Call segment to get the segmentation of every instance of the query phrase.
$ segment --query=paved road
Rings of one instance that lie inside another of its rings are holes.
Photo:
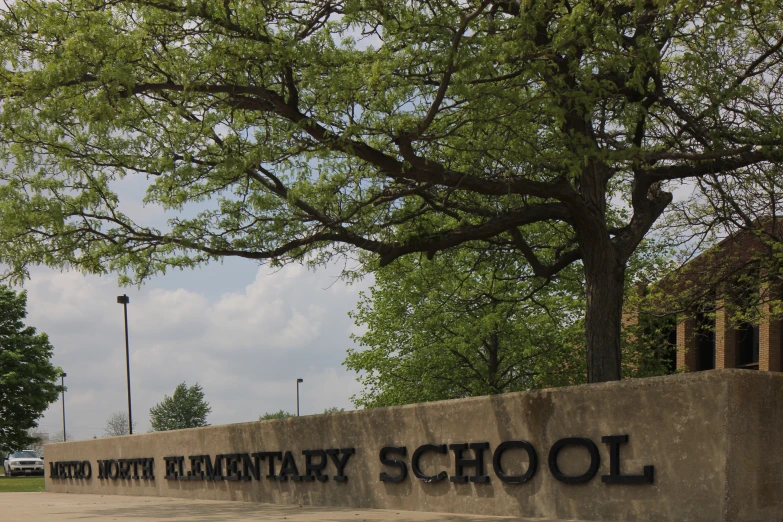
[[[0,513],[3,522],[100,521],[186,522],[248,522],[266,521],[307,522],[545,522],[567,522],[553,520],[494,517],[386,510],[359,510],[340,508],[327,508],[221,501],[191,500],[162,497],[135,497],[125,496],[49,493],[5,493],[0,496]]]

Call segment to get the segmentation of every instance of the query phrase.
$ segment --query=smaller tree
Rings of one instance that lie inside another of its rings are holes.
[[[356,406],[379,407],[502,393],[581,382],[585,379],[582,312],[585,306],[579,290],[582,284],[581,275],[576,269],[562,270],[557,279],[545,284],[533,278],[523,279],[518,261],[500,249],[476,248],[470,251],[447,251],[432,259],[410,256],[373,272],[375,281],[368,294],[362,294],[357,311],[351,314],[357,324],[367,330],[354,338],[362,348],[349,350],[344,365],[358,374],[364,389],[351,399]]]
[[[281,410],[272,413],[268,412],[265,413],[259,417],[259,420],[263,420],[282,419],[291,417],[295,416],[293,414],[288,412],[281,409]]]
[[[104,431],[105,431],[105,437],[111,437],[128,435],[130,432],[127,412],[121,411],[112,414],[107,421]],[[137,425],[134,421],[133,426],[134,430],[136,429]]]
[[[26,311],[26,292],[17,293],[6,286],[0,286],[0,451],[8,452],[29,447],[37,439],[29,433],[37,424],[38,420],[50,404],[57,400],[62,388],[58,382],[62,370],[51,363],[53,348],[45,333],[37,333],[35,328],[25,325]]]
[[[323,413],[325,414],[338,413],[343,412],[346,410],[343,408],[333,407],[329,407],[325,409]]]
[[[167,396],[159,403],[150,409],[150,419],[152,431],[164,431],[207,426],[206,417],[211,411],[209,403],[204,400],[204,393],[198,382],[189,388],[184,381],[178,385],[171,397]]]

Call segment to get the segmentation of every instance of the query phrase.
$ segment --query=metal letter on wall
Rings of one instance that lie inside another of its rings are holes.
[[[559,439],[552,447],[550,451],[548,461],[551,473],[557,480],[567,484],[577,484],[586,482],[590,480],[597,474],[600,464],[600,455],[597,447],[591,439],[580,437]],[[588,451],[590,458],[590,464],[587,470],[584,474],[575,476],[567,476],[562,473],[558,465],[557,460],[559,454],[562,449],[570,445],[579,446],[584,447]]]

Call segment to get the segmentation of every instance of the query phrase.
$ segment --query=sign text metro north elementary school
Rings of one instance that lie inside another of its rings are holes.
[[[164,480],[193,481],[260,481],[264,478],[278,481],[317,482],[348,482],[349,461],[357,452],[355,448],[304,449],[299,456],[292,451],[267,451],[210,455],[163,456]],[[455,483],[486,483],[490,481],[487,457],[491,449],[489,442],[475,442],[452,444],[426,444],[418,446],[409,459],[407,446],[385,446],[379,450],[379,481],[398,484],[408,478],[410,469],[416,479],[426,483],[432,483],[447,479]],[[568,484],[584,483],[594,478],[599,470],[601,459],[598,447],[591,439],[583,437],[570,437],[557,440],[551,447],[548,454],[548,469],[556,480]],[[538,453],[530,442],[523,440],[508,440],[497,445],[491,455],[491,464],[495,477],[504,483],[521,484],[531,479],[538,471]],[[128,459],[99,459],[96,463],[98,480],[155,480],[155,458],[132,458]],[[602,436],[601,441],[607,446],[609,457],[609,473],[601,477],[604,483],[651,484],[654,480],[654,466],[644,466],[641,474],[621,474],[621,447],[628,443],[629,437],[624,435]],[[93,464],[86,460],[49,462],[50,479],[92,479]],[[588,452],[587,467],[582,474],[566,475],[560,469],[558,458],[560,452],[568,446],[580,447]],[[421,457],[428,453],[453,456],[452,475],[444,469],[428,474],[421,470]],[[503,455],[510,450],[520,450],[525,454],[527,466],[526,472],[516,475],[508,475],[502,467]]]

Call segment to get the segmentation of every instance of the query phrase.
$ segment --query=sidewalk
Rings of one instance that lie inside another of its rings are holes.
[[[165,497],[131,497],[127,496],[50,493],[5,493],[0,496],[0,518],[5,522],[95,521],[192,522],[246,522],[269,521],[304,522],[536,522],[567,522],[551,519],[524,519],[509,517],[493,517],[405,511],[310,507],[240,502],[194,500]]]

